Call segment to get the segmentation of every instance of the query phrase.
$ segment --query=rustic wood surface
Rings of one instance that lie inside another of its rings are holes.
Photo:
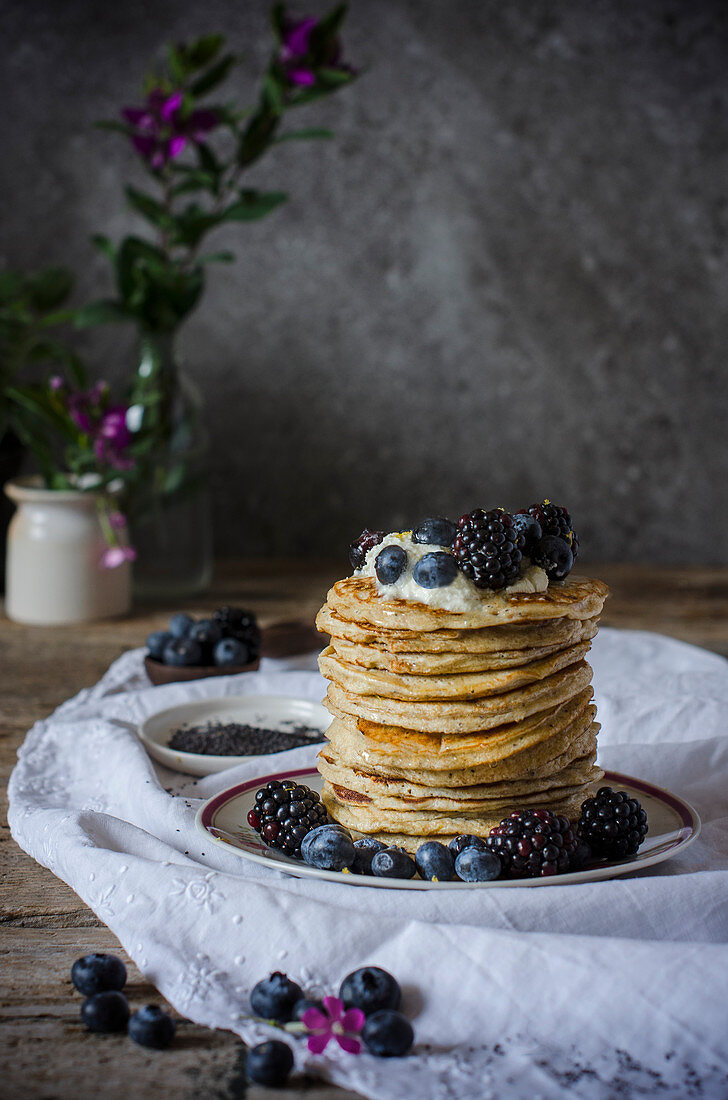
[[[237,1037],[182,1021],[172,1050],[165,1052],[146,1051],[120,1036],[97,1036],[86,1033],[78,1020],[79,997],[71,988],[68,971],[76,956],[103,949],[121,954],[130,970],[129,989],[134,1005],[161,1000],[122,951],[114,936],[67,886],[27,857],[10,838],[4,803],[0,836],[1,881],[0,1002],[0,1095],[7,1100],[35,1097],[86,1100],[102,1095],[110,1100],[175,1095],[179,1100],[304,1095],[310,1100],[344,1100],[355,1095],[309,1080],[295,1081],[284,1092],[245,1085],[244,1050]],[[127,620],[60,628],[25,627],[0,618],[0,764],[3,792],[18,748],[29,727],[78,690],[95,682],[114,659],[127,649],[142,644],[147,632],[164,626],[171,609],[157,606],[139,608]],[[728,655],[728,568],[652,568],[623,565],[591,566],[587,572],[605,579],[613,589],[603,621],[606,625],[657,631]],[[311,621],[330,583],[341,573],[341,565],[279,563],[231,562],[220,566],[213,589],[184,609],[203,615],[224,602],[253,607],[264,625],[299,619]]]

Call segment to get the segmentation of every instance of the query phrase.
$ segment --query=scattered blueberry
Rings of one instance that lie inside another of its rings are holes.
[[[345,977],[339,989],[339,997],[347,1008],[358,1007],[368,1016],[381,1010],[398,1008],[401,1000],[401,990],[398,982],[391,974],[382,968],[373,965],[355,970]]]
[[[458,565],[456,559],[450,554],[444,551],[436,551],[425,555],[418,561],[413,570],[413,578],[417,584],[426,589],[445,587],[451,584],[458,575]]]
[[[501,860],[497,854],[481,847],[465,847],[455,859],[455,872],[462,881],[471,882],[493,881],[500,876],[502,869]]]
[[[448,845],[455,858],[466,848],[473,847],[485,849],[486,845],[484,839],[475,835],[465,834],[460,834],[452,839]]]
[[[304,1013],[310,1008],[316,1008],[323,1012],[323,1006],[321,1002],[316,1000],[310,999],[306,997],[302,997],[294,1005],[291,1018],[294,1021],[301,1021]]]
[[[146,644],[149,657],[160,662],[163,658],[163,653],[166,646],[174,637],[169,631],[158,630],[149,634],[146,640]]]
[[[437,841],[427,841],[419,847],[415,855],[415,863],[420,876],[424,879],[435,881],[451,881],[454,876],[455,865],[453,854],[448,847]]]
[[[366,875],[372,875],[371,865],[373,857],[377,852],[383,850],[386,846],[380,841],[372,837],[366,837],[354,841],[355,855],[354,863],[351,868],[352,873]]]
[[[184,637],[173,637],[164,648],[163,657],[164,664],[174,667],[189,667],[201,664],[202,650],[198,642]]]
[[[371,865],[372,873],[378,877],[383,877],[403,879],[409,879],[415,876],[416,870],[415,862],[407,852],[400,848],[390,847],[375,853]]]
[[[419,524],[412,534],[412,541],[419,544],[434,545],[446,547],[451,547],[457,530],[457,525],[448,519],[441,517],[428,517]]]
[[[374,565],[378,580],[383,584],[394,584],[402,574],[407,564],[407,552],[399,545],[387,545],[376,557]]]
[[[368,1017],[362,1032],[362,1038],[366,1047],[370,1053],[378,1057],[401,1057],[408,1053],[414,1043],[414,1032],[411,1024],[400,1012],[389,1010],[381,1010]]]
[[[304,861],[310,866],[326,870],[341,871],[345,868],[351,868],[355,858],[355,849],[351,837],[339,825],[322,825],[306,834],[301,845],[301,854]]]
[[[194,618],[188,614],[180,612],[174,615],[170,618],[168,630],[171,635],[176,638],[182,638],[186,637],[190,628],[195,622]]]
[[[279,1087],[286,1083],[294,1062],[292,1051],[288,1045],[278,1040],[269,1040],[248,1050],[246,1060],[246,1074],[251,1082],[270,1087]]]
[[[89,1031],[104,1033],[116,1032],[126,1030],[130,1015],[127,998],[119,990],[108,990],[88,996],[82,1003],[80,1012],[82,1021]]]
[[[250,1003],[254,1014],[259,1017],[284,1023],[291,1019],[294,1006],[304,995],[301,987],[281,972],[274,972],[267,978],[262,980],[255,985],[250,995]]]
[[[135,1012],[129,1020],[128,1031],[130,1038],[140,1045],[148,1048],[161,1050],[167,1048],[171,1043],[176,1033],[176,1022],[166,1011],[155,1005],[147,1005]]]
[[[250,658],[248,649],[245,644],[235,638],[223,638],[215,644],[213,651],[213,656],[214,664],[221,667],[226,666],[241,666],[249,663]]]
[[[71,969],[71,981],[75,988],[86,997],[103,991],[114,990],[121,990],[125,985],[127,978],[127,972],[124,963],[116,956],[100,953],[93,953],[76,960]]]
[[[546,535],[533,547],[531,554],[532,563],[544,569],[550,580],[559,581],[564,579],[570,572],[574,562],[574,558],[571,548],[565,540],[558,536]]]

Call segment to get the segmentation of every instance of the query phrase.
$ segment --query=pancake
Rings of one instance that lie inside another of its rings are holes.
[[[483,596],[476,607],[460,612],[445,610],[406,600],[388,600],[379,596],[374,578],[364,576],[354,576],[336,582],[326,597],[329,607],[342,619],[382,627],[426,632],[449,628],[481,628],[511,623],[539,621],[564,617],[577,620],[591,618],[600,613],[608,593],[608,586],[597,580],[567,578],[564,582],[551,583],[545,592],[519,593],[494,592]]]
[[[392,672],[387,670],[366,668],[343,661],[331,646],[326,648],[319,657],[318,663],[322,674],[348,692],[367,696],[380,695],[390,700],[410,700],[418,702],[440,700],[473,700],[504,693],[526,685],[541,681],[564,668],[584,661],[590,647],[590,641],[561,650],[561,652],[516,668],[466,673],[418,675]]]
[[[571,699],[590,685],[592,669],[585,660],[538,681],[500,694],[464,701],[435,701],[415,702],[392,699],[379,695],[362,695],[346,690],[335,683],[330,684],[324,704],[334,715],[337,711],[378,723],[390,723],[421,732],[448,734],[459,734],[492,729],[506,722],[518,722],[555,704]]]

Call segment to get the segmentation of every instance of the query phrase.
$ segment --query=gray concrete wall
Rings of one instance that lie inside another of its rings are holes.
[[[586,558],[665,562],[728,561],[726,349],[728,345],[728,8],[717,0],[353,0],[345,37],[349,59],[368,69],[357,84],[323,105],[307,109],[306,124],[335,127],[336,142],[281,147],[250,175],[249,184],[290,189],[291,203],[263,222],[218,233],[213,245],[237,250],[237,265],[211,274],[205,301],[182,335],[182,354],[205,393],[212,435],[217,547],[224,553],[338,554],[362,526],[401,527],[429,512],[459,513],[477,505],[519,507],[546,496],[572,507]],[[80,274],[79,302],[107,286],[107,270],[87,242],[91,232],[123,233],[136,223],[123,209],[121,183],[136,174],[123,140],[92,129],[92,121],[136,100],[145,63],[163,41],[221,28],[246,56],[234,82],[242,94],[252,87],[268,47],[267,4],[256,0],[121,0],[4,0],[0,7],[3,48],[0,261],[16,265],[69,264]],[[110,328],[84,341],[99,372],[121,384],[132,360],[131,342]]]

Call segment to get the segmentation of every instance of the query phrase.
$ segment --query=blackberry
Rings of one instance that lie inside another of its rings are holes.
[[[222,638],[234,638],[247,648],[249,661],[257,660],[260,652],[261,638],[261,633],[256,616],[252,611],[240,608],[228,606],[224,606],[217,609],[212,616],[214,622],[220,627]]]
[[[256,792],[254,808],[247,815],[248,824],[259,833],[268,846],[278,849],[292,857],[301,859],[301,843],[308,832],[320,825],[329,823],[330,819],[318,793],[292,780],[273,780]]]
[[[580,838],[589,845],[596,857],[616,859],[635,854],[641,845],[648,831],[647,815],[637,799],[631,798],[626,791],[615,792],[609,787],[601,787],[595,797],[587,799],[583,804],[577,830]]]
[[[516,528],[511,514],[501,509],[484,510],[477,509],[460,517],[453,545],[454,555],[462,572],[479,588],[502,589],[514,581],[519,575],[525,538]]]
[[[383,531],[375,531],[365,528],[359,536],[351,544],[349,548],[349,558],[351,565],[354,570],[360,569],[364,564],[367,553],[375,546],[382,542],[385,534]]]
[[[541,528],[542,536],[552,535],[562,538],[570,548],[575,561],[578,555],[579,543],[578,536],[574,530],[571,516],[565,507],[552,504],[548,499],[539,504],[533,504],[529,508],[520,510],[518,514],[529,515],[537,521]]]
[[[572,856],[577,850],[579,843],[567,817],[555,815],[550,809],[527,809],[513,812],[491,831],[485,842],[486,846],[500,857],[503,869],[502,877],[510,879],[549,876],[569,871]]]

